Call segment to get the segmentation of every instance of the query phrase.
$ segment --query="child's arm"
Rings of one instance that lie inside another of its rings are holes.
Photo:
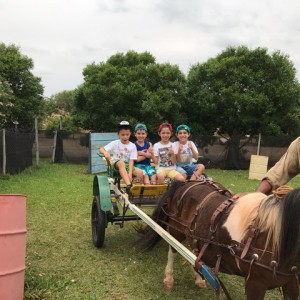
[[[99,149],[99,153],[103,154],[106,160],[109,160],[107,161],[111,160],[111,156],[109,152],[106,151],[104,147],[102,147]]]
[[[154,164],[157,165],[158,163],[158,157],[159,159],[158,153],[155,149],[155,145],[154,145],[151,150],[150,152],[151,154],[151,158]]]
[[[179,162],[180,162],[181,158],[181,154],[183,147],[182,143],[181,145],[180,143],[178,146],[178,151],[175,155],[176,157],[176,161]]]
[[[192,152],[192,156],[197,162],[198,158],[198,154],[199,156],[198,150],[197,152],[193,146],[192,142],[189,142],[189,145],[188,145]]]
[[[171,153],[171,161],[174,166],[176,163],[176,157],[174,153],[173,147],[171,145],[168,152],[169,152],[170,155]]]
[[[149,145],[150,145],[146,152],[146,158],[152,158],[153,150],[152,142],[151,144],[149,141]]]
[[[158,163],[158,156],[155,156],[153,152],[151,157],[152,159],[152,160],[155,165]]]
[[[151,158],[151,153],[150,155],[146,152],[142,151],[138,151],[137,154],[138,154],[137,159],[136,161],[138,162],[142,161],[147,158]]]

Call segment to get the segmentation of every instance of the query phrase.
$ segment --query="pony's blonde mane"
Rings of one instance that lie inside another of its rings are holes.
[[[254,224],[257,217],[258,219],[258,226],[259,230],[268,233],[264,251],[272,240],[272,250],[275,255],[278,255],[278,250],[280,246],[280,239],[281,219],[280,215],[279,202],[275,196],[267,196],[262,193],[250,193],[238,199],[228,218],[224,224],[232,239],[238,242],[242,242],[246,235],[250,226]]]
[[[274,255],[274,259],[278,257],[278,251],[280,248],[280,235],[282,223],[281,213],[279,207],[280,209],[280,202],[274,194],[263,199],[258,212],[258,227],[260,231],[264,232],[268,232],[267,238],[265,244],[265,250],[272,240],[272,251]]]
[[[265,194],[261,193],[249,193],[244,196],[239,198],[236,202],[224,225],[229,233],[232,239],[238,242],[242,242],[243,239],[249,227],[254,221],[257,216],[258,209],[262,201],[266,196]]]

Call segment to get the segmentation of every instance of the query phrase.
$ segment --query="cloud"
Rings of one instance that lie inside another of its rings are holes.
[[[281,0],[224,1],[220,0],[157,0],[149,1],[127,0],[45,0],[41,1],[33,0],[22,1],[18,0],[0,0],[0,30],[1,42],[8,44],[14,43],[21,47],[21,52],[33,59],[35,66],[34,73],[42,78],[45,88],[45,95],[48,96],[66,89],[73,89],[82,83],[82,72],[88,63],[105,61],[112,55],[130,50],[141,52],[147,51],[156,57],[157,62],[177,64],[183,72],[187,73],[192,64],[201,63],[223,51],[226,47],[244,45],[250,48],[265,47],[271,52],[278,50],[289,55],[299,72],[300,66],[300,24],[298,15],[300,4],[299,0],[286,0],[283,4]]]

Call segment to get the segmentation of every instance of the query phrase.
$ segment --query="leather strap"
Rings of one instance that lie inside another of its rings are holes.
[[[217,226],[215,226],[215,221],[219,214],[226,210],[233,202],[234,200],[231,198],[229,198],[222,202],[217,208],[213,214],[210,221],[211,226],[210,227],[211,232],[215,232],[217,228]]]
[[[202,256],[204,255],[205,251],[209,245],[209,243],[205,243],[201,249],[199,254],[195,262],[195,268],[196,266],[197,270],[201,270],[200,269],[203,264],[203,262],[201,260]]]
[[[220,265],[222,256],[219,254],[216,256],[218,257],[216,263],[214,270],[215,276],[218,276]]]
[[[189,186],[183,193],[177,203],[177,205],[178,209],[181,205],[183,197],[187,194],[187,192],[193,188],[198,185],[201,185],[205,183],[205,181],[199,181],[201,182],[197,182]],[[179,209],[178,210],[179,212]]]
[[[222,289],[223,290],[225,295],[226,295],[227,300],[232,300],[232,299],[227,289],[222,281],[218,276],[217,278],[218,280]]]
[[[249,250],[249,248],[251,244],[254,237],[255,237],[258,230],[257,226],[258,224],[258,217],[256,217],[254,224],[250,227],[247,241],[243,250],[241,254],[241,259],[243,259],[247,254]]]
[[[195,210],[195,212],[193,218],[190,223],[189,225],[189,229],[192,233],[196,228],[197,227],[193,228],[192,228],[194,224],[196,224],[195,220],[196,220],[199,210],[203,205],[213,194],[218,193],[218,192],[219,191],[215,190],[211,192],[207,195],[205,197],[197,206]]]

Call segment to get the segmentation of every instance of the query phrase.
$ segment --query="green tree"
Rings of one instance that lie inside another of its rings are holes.
[[[0,129],[4,127],[7,123],[7,120],[10,118],[13,106],[14,106],[12,102],[13,98],[12,90],[11,89],[9,84],[5,81],[0,78]]]
[[[1,82],[7,84],[9,87],[11,99],[8,101],[13,104],[10,108],[9,114],[6,117],[6,121],[3,126],[11,127],[13,121],[18,121],[21,127],[32,127],[34,124],[34,117],[40,114],[43,108],[43,100],[42,96],[43,92],[43,87],[41,84],[41,79],[35,76],[31,73],[31,69],[33,69],[33,61],[28,57],[21,54],[20,50],[17,46],[13,45],[6,46],[4,43],[0,43],[0,76]]]
[[[74,105],[74,91],[72,90],[65,90],[63,91],[53,95],[49,98],[45,99],[45,103],[44,110],[48,116],[53,113],[54,113],[63,115],[67,113],[71,113],[73,111]]]
[[[137,122],[145,122],[151,130],[156,132],[157,125],[162,121],[167,120],[174,123],[180,122],[185,118],[181,112],[181,104],[184,103],[186,84],[186,80],[184,74],[179,70],[178,66],[174,66],[169,64],[159,64],[155,62],[155,58],[149,52],[139,53],[134,51],[130,51],[125,54],[119,53],[110,57],[107,61],[99,64],[94,63],[86,67],[83,72],[84,78],[84,83],[77,89],[75,97],[76,117],[77,122],[82,128],[100,131],[110,131],[115,130],[116,124],[124,118],[134,124]]]
[[[298,117],[299,110],[300,88],[299,83],[296,78],[296,70],[288,56],[277,51],[269,55],[266,48],[257,48],[251,51],[246,47],[242,46],[236,48],[230,47],[214,58],[209,59],[206,63],[194,65],[189,72],[187,80],[188,86],[188,105],[190,112],[186,111],[192,126],[198,130],[212,133],[218,130],[219,134],[225,134],[229,136],[228,142],[229,148],[227,162],[227,168],[240,168],[238,163],[240,138],[246,134],[251,135],[261,133],[267,135],[296,135],[299,131],[299,121]]]
[[[41,123],[41,129],[53,130],[61,128],[66,131],[77,131],[80,129],[74,123],[74,117],[73,113],[74,107],[74,90],[68,91],[66,90],[51,96],[50,98],[44,99],[44,117]]]

